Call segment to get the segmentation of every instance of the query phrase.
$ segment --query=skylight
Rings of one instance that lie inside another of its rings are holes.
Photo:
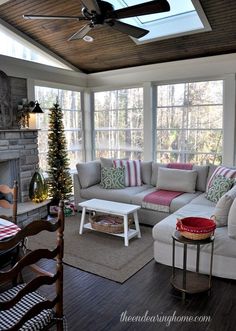
[[[212,30],[198,0],[168,0],[171,10],[168,12],[129,18],[120,20],[126,23],[149,30],[151,32],[139,39],[131,38],[138,44],[140,44],[173,37],[200,32],[208,31]],[[141,3],[149,2],[151,0],[108,0],[114,7],[116,9],[132,6]]]
[[[52,56],[43,51],[39,48],[29,42],[8,29],[0,23],[0,41],[1,39],[0,48],[0,54],[12,57],[39,63],[51,66],[65,69],[72,70],[71,68],[58,60]]]

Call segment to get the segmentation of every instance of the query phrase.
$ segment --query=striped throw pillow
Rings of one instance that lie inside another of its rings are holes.
[[[207,194],[209,190],[213,183],[215,178],[218,176],[222,176],[226,178],[232,179],[236,179],[236,169],[232,169],[222,166],[218,166],[213,173],[210,178],[207,184],[206,191]]]
[[[118,159],[120,160],[113,160],[113,166],[116,168],[124,166],[125,168],[125,186],[130,187],[136,186],[140,186],[142,185],[141,176],[141,167],[140,165],[141,161],[139,160],[124,160]]]

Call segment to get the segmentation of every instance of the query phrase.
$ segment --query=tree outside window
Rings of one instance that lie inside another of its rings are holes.
[[[143,88],[132,88],[130,89],[124,89],[99,92],[94,93],[94,144],[95,158],[106,157],[138,159],[142,159],[143,149]]]
[[[156,147],[156,161],[165,163],[172,162],[187,162],[199,164],[220,164],[222,160],[223,116],[223,80],[196,82],[166,85],[157,86]]]

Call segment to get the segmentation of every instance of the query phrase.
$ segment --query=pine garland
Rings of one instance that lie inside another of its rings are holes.
[[[68,153],[67,152],[67,144],[64,130],[63,119],[63,114],[60,107],[58,103],[55,103],[53,108],[49,109],[49,121],[48,144],[48,152],[47,156],[48,164],[48,174],[49,176],[48,181],[49,195],[52,199],[52,203],[58,204],[61,199],[63,200],[68,199],[71,193],[72,189],[72,181],[70,173]]]

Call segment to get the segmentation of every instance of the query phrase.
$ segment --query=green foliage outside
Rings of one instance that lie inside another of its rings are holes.
[[[49,111],[49,119],[48,142],[48,152],[47,156],[48,164],[48,175],[49,197],[52,198],[52,203],[57,204],[61,199],[63,200],[68,199],[71,193],[72,189],[72,181],[70,173],[68,153],[67,152],[67,146],[63,122],[63,115],[61,109],[57,103]]]

